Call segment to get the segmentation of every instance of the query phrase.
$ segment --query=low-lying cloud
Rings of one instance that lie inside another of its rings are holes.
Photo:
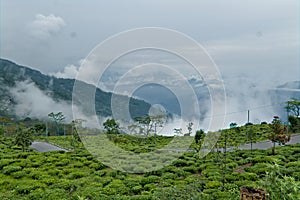
[[[33,83],[26,81],[17,83],[16,87],[12,88],[10,91],[13,97],[16,102],[15,109],[16,115],[22,118],[27,117],[35,118],[44,119],[48,118],[48,114],[52,112],[56,113],[61,111],[66,117],[66,121],[70,121],[72,118],[72,112],[71,103],[62,101],[58,102],[54,101],[51,97],[48,96]]]

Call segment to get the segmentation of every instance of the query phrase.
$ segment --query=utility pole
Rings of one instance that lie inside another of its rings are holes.
[[[227,148],[227,134],[228,133],[224,132],[224,144],[223,153],[224,151],[223,160],[222,175],[222,187],[223,191],[225,189],[225,185],[226,179],[225,180],[226,172],[226,160],[227,154],[226,156]],[[222,134],[222,129],[221,132]]]
[[[287,130],[286,128],[287,131],[287,135],[289,132],[289,108],[287,108]],[[289,107],[289,103],[288,101],[288,106],[286,107]]]
[[[246,144],[248,142],[249,134],[248,136],[249,132],[248,129],[249,131],[248,125],[249,127],[250,114],[250,110],[248,110],[247,115],[247,123],[246,136]]]
[[[46,142],[48,142],[48,122],[46,120],[46,133],[45,131],[46,135]]]
[[[64,137],[64,144],[66,148],[66,134],[65,125],[63,125]]]

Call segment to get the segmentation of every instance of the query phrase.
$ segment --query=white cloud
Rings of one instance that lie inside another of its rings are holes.
[[[20,117],[24,117],[26,116],[36,118],[46,118],[50,112],[62,112],[67,117],[65,121],[70,121],[72,118],[72,108],[69,102],[63,102],[65,101],[57,102],[55,101],[38,88],[35,84],[25,81],[27,82],[19,82],[15,88],[11,88],[10,90],[13,96],[16,101],[16,107],[15,105],[16,114]]]
[[[58,78],[68,78],[72,79],[76,78],[76,77],[78,73],[78,67],[74,65],[67,65],[62,72],[59,72],[51,74],[52,75]]]
[[[61,78],[66,78],[75,79],[77,76],[79,72],[79,69],[81,65],[84,61],[84,59],[80,59],[77,64],[73,65],[74,64],[70,64],[66,65],[62,71],[59,71],[55,73],[51,73],[48,75],[56,76],[54,77]]]
[[[38,14],[35,16],[35,20],[30,24],[30,34],[35,37],[39,39],[46,39],[50,37],[58,34],[66,24],[64,20],[61,17],[51,14],[47,16],[42,14]]]

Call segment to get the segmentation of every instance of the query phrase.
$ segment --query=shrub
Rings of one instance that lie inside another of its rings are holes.
[[[18,171],[11,173],[11,176],[16,179],[19,179],[25,176],[26,175],[25,171]]]
[[[37,180],[40,179],[44,174],[45,176],[45,173],[41,171],[35,169],[35,168],[31,168],[29,169],[34,169],[27,175],[33,179]]]
[[[195,173],[199,170],[195,167],[193,166],[186,166],[188,167],[183,167],[182,169],[187,172],[194,173]]]
[[[156,185],[154,183],[151,183],[144,185],[144,190],[149,191],[150,191],[150,192],[155,190],[156,189]]]
[[[7,175],[9,175],[14,172],[15,172],[19,171],[23,168],[19,166],[10,165],[8,166],[3,167],[3,173]]]
[[[11,159],[5,159],[1,158],[0,161],[0,170],[4,168],[3,167],[7,166],[15,161]]]
[[[106,168],[106,166],[101,163],[91,163],[89,166],[89,167],[94,169],[95,170],[101,170]]]
[[[103,193],[107,195],[116,195],[116,194],[120,195],[124,195],[129,194],[129,188],[125,186],[121,180],[113,180],[113,181],[102,189]]]
[[[210,181],[206,183],[205,188],[208,189],[219,189],[222,185],[222,183],[218,181]]]
[[[128,178],[123,181],[123,182],[128,188],[132,188],[136,186],[139,186],[140,185],[140,181],[138,179],[134,178]]]
[[[44,178],[40,181],[43,183],[44,183],[49,186],[58,182],[59,181],[55,178],[53,178],[47,177],[49,178]]]
[[[179,167],[188,166],[188,162],[186,160],[180,159],[178,159],[174,161],[173,164],[174,166]]]
[[[52,187],[54,188],[58,188],[63,189],[68,191],[72,190],[75,191],[77,187],[76,182],[70,180],[64,179],[58,179],[57,183],[56,184],[51,186],[52,189]]]
[[[67,159],[64,159],[60,160],[60,161],[55,163],[56,166],[64,166],[68,165],[70,161]]]
[[[81,178],[87,176],[87,173],[85,172],[76,171],[74,172],[73,172],[69,174],[68,174],[67,178],[72,179],[76,179]]]
[[[103,195],[101,191],[102,189],[102,184],[94,183],[91,184],[87,185],[79,190],[75,192],[74,196],[80,196],[85,197],[81,199],[101,199],[103,197],[107,197]]]
[[[64,189],[58,188],[53,188],[55,189],[51,189],[45,190],[43,197],[43,199],[54,200],[54,199],[56,200],[57,199],[62,200],[66,200],[70,199],[70,196],[68,191],[67,193]]]
[[[160,177],[151,175],[152,176],[145,177],[141,179],[141,184],[144,185],[151,183],[158,183],[160,181]],[[166,175],[165,173],[164,175]],[[164,178],[163,176],[162,178]]]
[[[18,194],[24,195],[28,194],[34,190],[38,188],[45,188],[45,185],[44,184],[39,182],[40,181],[25,180],[27,181],[23,181],[19,182],[17,186],[16,186],[14,191]]]
[[[270,164],[264,163],[259,163],[255,165],[250,167],[247,167],[246,166],[245,171],[250,172],[252,172],[258,175],[262,175],[266,174],[266,172],[271,170],[271,168],[272,168]]]
[[[300,181],[300,172],[298,171],[299,172],[294,172],[292,175],[293,178],[294,176],[295,180]]]
[[[135,194],[139,194],[142,190],[144,188],[140,185],[139,185],[132,187],[131,191]]]
[[[238,179],[244,180],[257,181],[259,177],[258,176],[258,175],[254,173],[245,172],[243,173],[238,173],[237,176],[238,174]]]
[[[167,172],[168,173],[164,173],[162,176],[162,179],[172,179],[173,180],[178,178],[179,177],[175,174]]]

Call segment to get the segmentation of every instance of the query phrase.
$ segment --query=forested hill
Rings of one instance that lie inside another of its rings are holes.
[[[29,83],[34,83],[36,87],[40,89],[44,94],[50,97],[55,101],[58,102],[62,101],[71,103],[72,99],[72,92],[75,79],[70,79],[58,78],[51,76],[43,74],[39,71],[32,69],[28,67],[22,66],[8,60],[0,59],[0,115],[8,115],[13,116],[15,113],[15,108],[14,108],[17,103],[14,96],[10,91],[17,86],[18,83],[25,81]],[[112,93],[106,92],[98,88],[97,87],[95,95],[95,105],[96,113],[101,116],[111,116],[111,99]],[[132,117],[143,116],[147,114],[149,109],[151,105],[144,101],[132,98],[130,98],[130,112]],[[83,83],[87,89],[95,89],[95,86],[85,83]]]

